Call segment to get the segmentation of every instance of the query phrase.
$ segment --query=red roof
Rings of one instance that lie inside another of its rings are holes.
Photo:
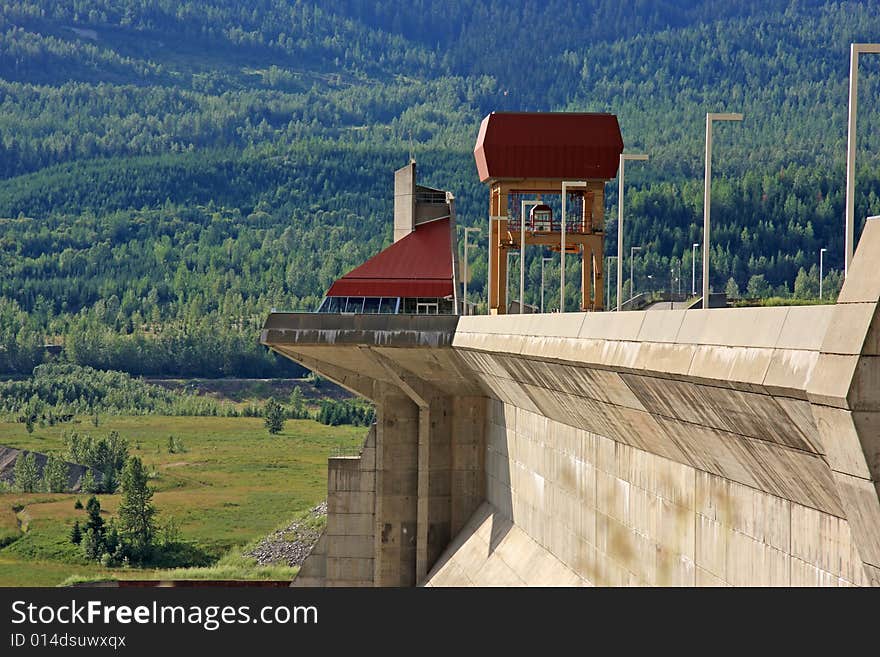
[[[619,161],[624,145],[616,115],[604,113],[508,113],[492,112],[482,121],[474,152],[480,180],[532,178],[547,179],[600,179],[609,180],[615,177]]]
[[[327,296],[414,297],[445,297],[453,294],[452,243],[449,219],[445,218],[418,225],[413,232],[396,242],[338,280],[328,289]]]

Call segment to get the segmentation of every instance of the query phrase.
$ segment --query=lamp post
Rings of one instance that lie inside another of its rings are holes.
[[[650,157],[645,154],[621,154],[619,158],[618,217],[618,241],[617,268],[617,310],[621,311],[622,285],[623,247],[624,199],[624,185],[625,161],[647,161]]]
[[[508,309],[510,304],[509,297],[509,281],[510,259],[513,255],[514,257],[522,255],[521,253],[516,251],[507,251],[507,266],[505,284],[505,293],[508,299]],[[522,302],[520,299],[520,305]]]
[[[827,250],[827,248],[821,248],[819,255],[820,255],[819,262],[819,299],[822,300],[823,296],[823,264],[824,254]]]
[[[544,267],[546,262],[554,260],[552,257],[542,257],[541,266],[541,313],[544,313]]]
[[[712,145],[712,121],[743,121],[743,113],[707,113],[706,118],[705,172],[704,189],[704,233],[702,270],[703,278],[702,283],[703,293],[702,308],[709,309],[709,262],[710,240],[710,214],[711,192],[711,167]]]
[[[854,253],[854,209],[856,138],[857,101],[858,83],[858,65],[860,53],[873,53],[880,54],[880,44],[865,44],[851,43],[850,66],[847,157],[846,200],[844,277],[846,277]]]
[[[464,278],[463,285],[463,314],[468,314],[467,297],[468,275],[468,234],[471,232],[475,232],[479,233],[482,230],[478,227],[462,227],[464,232],[464,269],[463,274]]]
[[[565,254],[566,208],[567,192],[569,188],[586,188],[587,184],[586,181],[563,181],[561,184],[561,230],[560,253],[560,304],[559,313],[565,312]]]
[[[520,257],[520,304],[519,309],[521,315],[523,312],[525,284],[525,208],[529,205],[534,206],[541,203],[537,200],[522,200],[521,205],[521,214]]]
[[[634,269],[634,251],[639,251],[643,248],[640,246],[631,246],[630,269],[630,299],[634,298],[633,275]]]
[[[696,249],[701,245],[698,243],[694,243],[692,249],[692,296],[696,296],[695,279],[695,271],[696,253]]]
[[[605,308],[607,309],[611,307],[610,298],[610,276],[606,276],[606,299]],[[606,267],[606,271],[611,272],[610,261],[615,260],[619,260],[619,256],[610,256],[607,258],[608,262],[608,266]],[[618,281],[617,287],[618,291],[620,290],[621,286]],[[617,305],[619,310],[619,296]],[[618,280],[619,282],[619,273],[618,275]],[[618,269],[619,272],[619,266]]]

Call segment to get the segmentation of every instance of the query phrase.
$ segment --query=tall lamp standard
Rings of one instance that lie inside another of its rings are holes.
[[[827,248],[820,248],[819,271],[819,299],[822,300],[823,296],[823,260],[824,254],[827,250]]]
[[[635,297],[633,284],[634,258],[634,251],[639,251],[643,248],[640,246],[631,246],[630,269],[630,299]]]
[[[468,234],[471,232],[475,232],[479,233],[482,230],[478,227],[463,227],[464,235],[464,268],[463,275],[464,279],[463,284],[463,314],[468,314],[467,297],[468,275]]]
[[[606,298],[605,309],[610,308],[610,276],[608,276],[606,282]],[[610,272],[610,261],[614,260],[618,260],[618,256],[610,256],[607,258],[608,262],[608,266],[606,267],[606,271]],[[620,287],[618,284],[618,290]]]
[[[508,310],[510,305],[509,288],[509,281],[510,259],[512,257],[520,256],[522,252],[516,251],[507,251],[507,267],[505,283],[505,287],[506,293],[508,300]],[[522,300],[520,300],[520,312],[522,309]]]
[[[618,217],[618,229],[617,278],[617,312],[621,311],[622,285],[623,249],[623,243],[624,203],[624,183],[625,161],[647,161],[650,157],[646,154],[621,154],[619,158]]]
[[[706,140],[704,194],[704,230],[703,253],[702,272],[703,278],[702,282],[703,294],[702,305],[703,309],[709,309],[709,267],[710,245],[710,214],[711,192],[711,167],[712,145],[712,121],[743,121],[743,113],[706,113]]]
[[[521,205],[521,224],[520,247],[520,303],[519,310],[521,315],[524,311],[525,274],[525,235],[526,229],[525,212],[526,206],[535,206],[542,202],[538,200],[522,200]]]
[[[566,213],[566,205],[568,189],[575,188],[587,188],[587,181],[563,181],[561,184],[561,225],[560,248],[560,304],[559,313],[565,312],[565,257],[566,241],[565,243],[567,218]]]
[[[854,209],[856,138],[857,101],[858,83],[858,65],[860,53],[871,53],[880,54],[880,44],[865,44],[851,43],[850,67],[847,160],[846,196],[845,241],[844,276],[845,278],[854,253]]]
[[[694,243],[692,249],[692,296],[696,296],[695,279],[695,271],[696,253],[696,249],[701,245],[698,243]]]
[[[544,313],[544,271],[545,263],[553,260],[553,257],[542,257],[541,266],[541,296],[540,294],[541,302],[541,313]]]

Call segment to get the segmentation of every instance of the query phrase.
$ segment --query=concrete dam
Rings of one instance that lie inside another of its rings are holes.
[[[880,324],[879,309],[880,220],[869,220],[836,305],[483,316],[370,315],[273,313],[264,324],[263,344],[376,403],[377,417],[359,456],[329,459],[327,530],[302,568],[294,586],[711,585],[851,586],[880,585]]]

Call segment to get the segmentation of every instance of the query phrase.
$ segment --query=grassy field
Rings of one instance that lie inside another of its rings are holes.
[[[326,496],[327,457],[339,447],[350,451],[362,442],[365,428],[348,426],[330,427],[308,420],[287,420],[283,433],[270,437],[259,418],[125,416],[105,418],[96,429],[88,421],[37,429],[29,435],[21,423],[0,423],[0,444],[42,452],[62,451],[62,433],[73,430],[102,435],[114,429],[129,440],[131,454],[140,456],[154,475],[150,484],[156,489],[154,500],[161,521],[173,515],[184,538],[213,559],[221,559],[217,565],[242,576],[248,561],[237,555],[237,548],[247,545],[313,507]],[[85,495],[32,493],[0,493],[0,544],[19,536],[0,550],[0,586],[55,585],[73,576],[93,577],[107,575],[123,578],[142,578],[169,574],[132,569],[110,571],[84,561],[67,537],[75,518],[84,519],[84,511],[73,509],[77,497],[85,502]],[[107,518],[115,514],[120,495],[98,496]],[[184,453],[168,453],[168,436],[182,440]],[[272,571],[254,571],[254,577],[272,577]]]

